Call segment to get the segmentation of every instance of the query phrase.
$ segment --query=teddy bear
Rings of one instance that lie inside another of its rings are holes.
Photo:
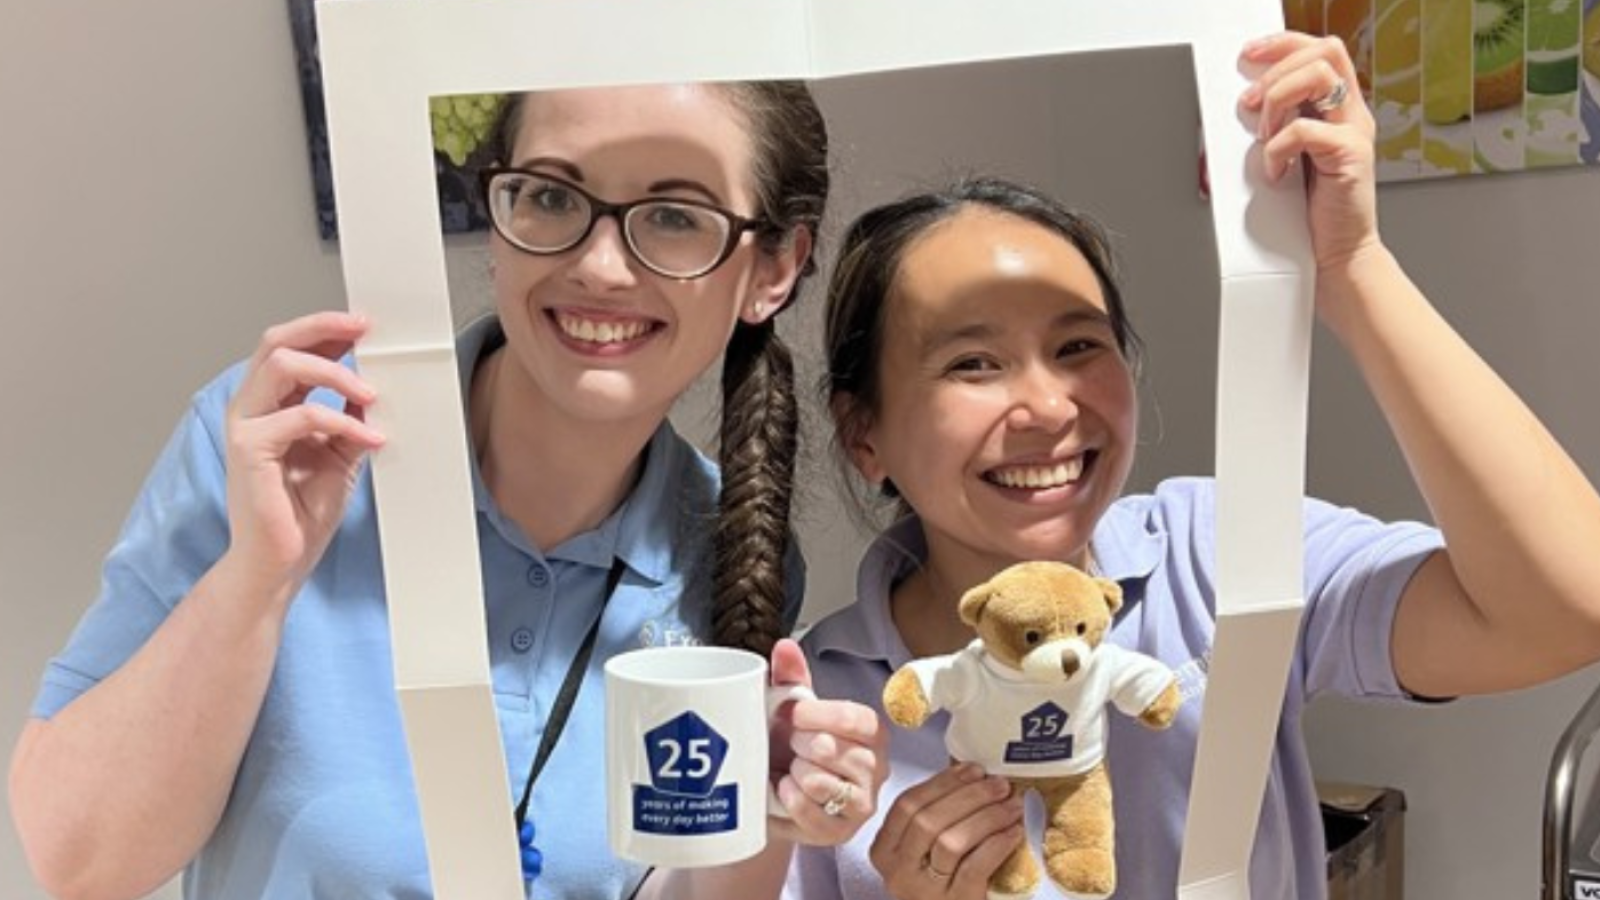
[[[1154,658],[1103,641],[1122,600],[1120,585],[1062,562],[1027,562],[1011,566],[962,595],[958,614],[978,635],[967,648],[952,654],[914,660],[899,668],[883,688],[884,710],[897,725],[916,729],[941,708],[951,713],[944,741],[953,759],[978,763],[990,773],[1009,777],[1014,794],[1034,789],[1041,795],[1048,819],[1042,844],[1045,872],[1069,898],[1106,898],[1115,890],[1114,819],[1110,781],[1105,759],[1108,703],[1154,729],[1164,729],[1173,722],[1182,701],[1174,672]],[[1041,872],[1025,839],[994,873],[989,882],[990,900],[1030,897],[1038,887]]]

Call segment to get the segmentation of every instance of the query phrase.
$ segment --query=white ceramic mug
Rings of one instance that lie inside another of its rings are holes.
[[[617,856],[649,865],[675,868],[718,865],[746,858],[765,848],[767,814],[785,815],[770,785],[768,735],[772,713],[785,701],[814,696],[802,686],[768,687],[768,662],[752,652],[719,647],[681,646],[635,650],[612,657],[605,665],[608,830],[611,849]]]

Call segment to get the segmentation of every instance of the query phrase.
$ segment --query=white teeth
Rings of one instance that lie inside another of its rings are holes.
[[[1083,464],[1083,456],[1075,456],[1070,460],[1050,466],[1019,466],[996,469],[990,474],[990,479],[1000,485],[1013,488],[1044,489],[1059,487],[1074,482],[1081,476]]]
[[[629,341],[642,335],[649,327],[648,323],[639,321],[621,322],[605,322],[597,324],[589,320],[558,313],[556,317],[559,326],[566,336],[582,341],[603,344]]]

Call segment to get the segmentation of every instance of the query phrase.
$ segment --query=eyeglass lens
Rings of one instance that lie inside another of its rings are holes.
[[[732,225],[727,218],[710,208],[668,200],[648,200],[626,205],[622,226],[628,245],[641,262],[659,272],[671,275],[693,275],[710,268],[722,257]],[[509,240],[535,253],[555,253],[571,248],[585,238],[596,215],[594,204],[580,191],[560,181],[517,172],[501,176],[491,191],[492,211],[499,227]]]

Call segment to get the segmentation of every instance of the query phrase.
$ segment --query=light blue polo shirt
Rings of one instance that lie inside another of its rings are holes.
[[[1097,526],[1091,546],[1099,569],[1122,585],[1126,599],[1109,638],[1113,643],[1156,657],[1177,673],[1185,702],[1172,729],[1153,732],[1126,716],[1110,712],[1107,757],[1113,782],[1119,888],[1114,896],[1123,900],[1156,900],[1175,897],[1182,836],[1215,620],[1214,482],[1205,478],[1164,481],[1151,495],[1130,496],[1117,501]],[[1382,523],[1355,511],[1308,499],[1304,504],[1306,604],[1296,656],[1293,661],[1251,865],[1252,897],[1256,900],[1318,900],[1326,896],[1325,849],[1310,762],[1301,734],[1301,716],[1308,700],[1323,693],[1393,700],[1406,700],[1392,669],[1388,645],[1397,600],[1418,565],[1443,544],[1438,531],[1417,523]],[[882,713],[881,690],[891,672],[912,659],[890,618],[889,589],[923,562],[927,553],[920,522],[913,517],[889,529],[870,547],[858,570],[857,601],[818,623],[803,639],[819,695],[861,701]],[[949,765],[943,734],[949,714],[941,712],[917,731],[890,726],[891,774],[879,797],[877,814],[849,843],[835,848],[798,848],[785,895],[813,900],[883,900],[888,896],[867,852],[896,796]],[[1029,832],[1036,842],[1043,823],[1037,798],[1028,804]],[[1046,879],[1037,897],[1060,898],[1060,893]]]
[[[184,896],[209,900],[394,898],[412,900],[431,896],[422,832],[396,696],[370,476],[364,472],[340,529],[291,607],[272,680],[221,823],[185,873]],[[472,465],[494,688],[513,804],[520,795],[550,709],[578,645],[597,615],[613,558],[627,565],[604,615],[578,700],[534,789],[531,812],[546,861],[537,896],[615,898],[631,892],[644,870],[613,858],[607,847],[603,767],[603,662],[611,655],[638,647],[702,641],[710,634],[709,524],[716,518],[718,479],[715,467],[664,423],[651,440],[640,481],[625,503],[595,529],[541,552],[499,511]],[[32,714],[47,719],[119,667],[141,646],[224,550],[228,542],[222,438],[224,409],[244,373],[237,365],[199,392],[152,471],[104,567],[101,593],[45,674]],[[496,320],[487,317],[468,327],[457,341],[464,390],[478,359],[503,340]],[[803,592],[803,567],[797,552],[790,554],[788,623],[792,626]]]

